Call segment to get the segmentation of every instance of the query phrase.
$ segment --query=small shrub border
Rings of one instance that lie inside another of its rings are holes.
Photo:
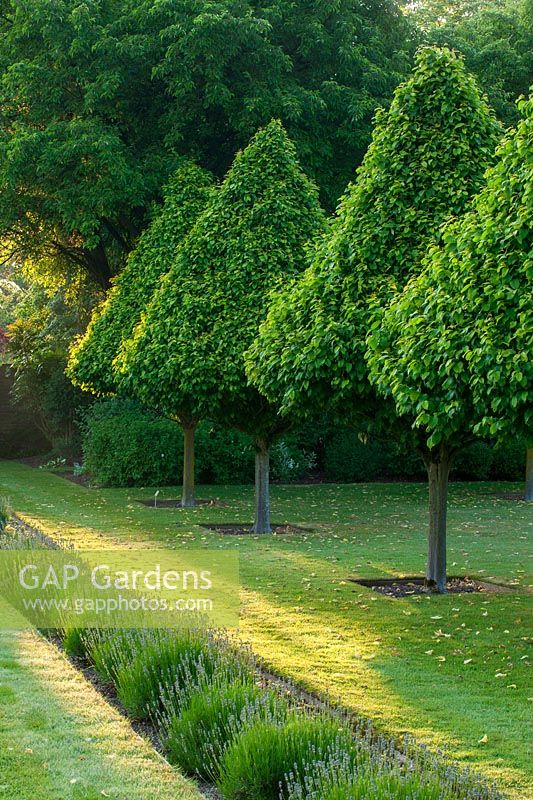
[[[327,701],[309,696],[288,680],[269,675],[250,649],[223,632],[197,627],[185,630],[59,632],[66,652],[84,659],[110,685],[131,719],[147,721],[153,726],[169,761],[187,774],[216,786],[224,800],[362,800],[370,796],[375,800],[502,800],[496,788],[484,785],[478,775],[451,765],[442,753],[434,754],[407,737],[400,743],[376,733],[367,721],[357,720]]]
[[[66,653],[92,666],[99,677],[108,683],[133,719],[148,720],[171,762],[194,777],[213,782],[225,800],[366,800],[369,796],[374,800],[504,800],[496,788],[485,785],[477,774],[450,763],[442,753],[432,753],[407,736],[402,743],[375,733],[368,721],[355,720],[348,713],[306,693],[286,679],[269,675],[250,649],[223,631],[212,631],[198,624],[182,630],[119,630],[69,629],[56,632]],[[20,540],[25,534],[28,546],[47,546],[36,530],[19,523],[15,535]]]

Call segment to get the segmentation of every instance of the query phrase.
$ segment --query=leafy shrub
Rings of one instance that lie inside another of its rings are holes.
[[[253,683],[251,675],[248,680],[228,682],[224,677],[207,686],[203,685],[191,695],[180,715],[172,715],[167,722],[166,744],[171,762],[177,764],[185,771],[215,783],[220,777],[220,762],[228,746],[248,726],[259,720],[281,721],[287,714],[287,705],[274,692],[261,690]]]
[[[525,472],[526,441],[519,436],[493,445],[483,442],[476,442],[458,453],[454,461],[451,478],[467,480],[522,480]]]
[[[119,699],[129,714],[136,719],[145,719],[158,716],[162,706],[164,715],[179,714],[189,695],[201,684],[208,684],[214,675],[225,676],[229,680],[244,679],[248,673],[246,659],[234,653],[223,638],[207,632],[202,629],[186,628],[177,630],[124,630],[106,634],[95,632],[88,647],[90,658],[99,674],[114,684]]]
[[[142,485],[147,486],[177,485],[182,481],[183,437],[180,425],[156,415],[133,401],[114,398],[96,403],[84,414],[83,431],[84,471],[91,473],[99,484],[118,486]],[[290,431],[271,447],[271,478],[283,482],[299,479],[317,470],[326,480],[338,483],[394,479],[426,479],[425,467],[416,453],[407,452],[397,443],[370,439],[364,444],[355,432],[325,419]],[[254,480],[254,450],[249,436],[234,430],[227,430],[203,421],[198,427],[196,438],[196,454],[197,480],[204,483],[219,484],[247,484]],[[454,479],[483,480],[488,479],[519,480],[523,477],[525,443],[517,439],[493,447],[482,442],[476,443],[457,455],[452,474]]]
[[[288,794],[288,800],[304,800],[311,797],[323,800],[378,800],[448,800],[454,797],[454,793],[443,793],[443,788],[439,781],[420,774],[412,773],[406,774],[397,769],[377,767],[373,769],[354,770],[352,765],[344,766],[335,761],[325,766],[315,765],[315,771],[305,776],[305,780],[293,782]]]
[[[70,628],[60,632],[64,650],[69,656],[84,657],[87,653],[87,648],[85,634],[85,630],[78,628]]]
[[[92,474],[97,482],[103,485],[124,486],[142,485],[153,486],[173,485],[181,483],[183,462],[183,434],[179,424],[159,416],[141,406],[135,401],[115,398],[95,403],[84,416],[83,435],[84,471]],[[195,441],[197,477],[198,482],[217,484],[246,484],[254,481],[254,451],[250,437],[236,430],[228,430],[203,421],[198,427]],[[311,469],[315,458],[303,450],[294,437],[287,437],[273,445],[271,462],[273,479],[283,481],[299,478]]]
[[[327,480],[337,482],[352,482],[365,481],[374,479],[383,473],[386,458],[381,447],[375,443],[363,444],[355,433],[351,431],[340,431],[332,437],[327,446],[325,454],[325,476]]]
[[[363,442],[354,431],[342,428],[335,431],[326,444],[324,460],[325,476],[327,480],[337,482],[361,482],[391,478],[401,479],[424,478],[426,474],[424,464],[416,453],[407,452],[394,442],[389,443],[373,439]]]
[[[254,452],[250,437],[236,430],[227,430],[211,424],[204,422],[199,425],[196,436],[196,460],[198,472],[198,480],[205,483],[218,484],[246,484],[253,482],[254,470]]]
[[[407,736],[404,741],[400,758],[396,742],[382,736],[375,737],[370,728],[355,742],[356,753],[338,752],[326,761],[312,763],[299,775],[290,774],[284,800],[380,800],[503,800],[498,791],[482,782],[479,776],[467,769],[462,769],[451,763],[439,753],[432,753],[416,744]]]
[[[354,749],[353,737],[349,728],[330,717],[320,715],[312,716],[294,716],[285,724],[261,721],[244,730],[227,749],[220,766],[219,787],[225,800],[279,800],[281,787],[286,783],[287,775],[303,776],[311,763],[325,762],[343,752],[347,758]]]
[[[116,683],[117,696],[130,715],[135,719],[146,719],[156,714],[159,708],[162,690],[175,685],[182,696],[183,692],[198,684],[207,675],[212,675],[215,670],[217,659],[217,652],[209,647],[204,639],[193,634],[171,633],[164,635],[154,635],[145,638],[142,649],[136,650],[131,661],[123,664],[117,672]]]
[[[475,442],[457,453],[453,463],[451,474],[451,479],[474,480],[486,480],[490,477],[493,458],[493,451],[489,444],[482,442]]]
[[[270,453],[271,478],[280,482],[286,483],[303,477],[312,472],[315,467],[317,462],[316,455],[312,450],[306,451],[299,444],[295,436],[287,436],[273,443]]]
[[[3,497],[0,497],[0,533],[4,532],[10,516],[11,512],[10,504],[7,498]]]
[[[509,439],[504,442],[496,444],[493,450],[491,477],[500,480],[522,480],[525,474],[526,442],[524,439],[518,437]]]
[[[102,485],[124,486],[135,485],[165,485],[179,482],[182,466],[182,452],[183,442],[181,428],[177,423],[144,410],[136,403],[120,400],[108,400],[94,405],[84,417],[83,430],[83,444],[84,468]]]
[[[103,630],[99,629],[88,631],[83,637],[86,653],[100,677],[105,680],[116,683],[118,673],[124,664],[130,663],[136,653],[142,646],[143,635],[141,631],[133,630]]]

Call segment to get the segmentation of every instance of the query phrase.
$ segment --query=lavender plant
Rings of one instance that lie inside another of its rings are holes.
[[[346,758],[357,764],[358,755],[352,731],[348,726],[327,714],[308,712],[294,712],[282,723],[274,721],[260,721],[245,730],[228,748],[221,762],[218,786],[225,800],[275,800],[284,795],[290,775],[293,781],[303,779],[310,764],[317,762],[326,764],[343,752]]]
[[[353,755],[342,750],[331,754],[328,760],[308,763],[303,773],[298,774],[292,773],[288,776],[286,791],[280,791],[280,800],[382,800],[497,800],[502,797],[495,788],[484,785],[479,776],[468,770],[461,770],[449,763],[442,753],[435,754],[406,738],[402,748],[398,749],[393,740],[382,737],[375,738],[370,728],[366,735],[365,758],[354,765]]]
[[[288,704],[276,693],[271,690],[263,690],[254,683],[251,677],[228,682],[227,676],[215,680],[209,685],[200,687],[191,696],[180,714],[171,713],[164,723],[166,731],[165,742],[170,761],[178,765],[185,771],[214,783],[219,780],[221,760],[226,750],[246,729],[259,720],[278,724],[287,718]]]

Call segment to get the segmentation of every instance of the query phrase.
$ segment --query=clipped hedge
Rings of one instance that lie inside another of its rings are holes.
[[[178,424],[143,408],[137,402],[115,398],[97,402],[85,413],[82,424],[84,469],[101,485],[116,486],[160,486],[181,484],[183,448],[182,430]],[[354,431],[323,419],[318,422],[295,428],[274,444],[271,450],[271,479],[285,483],[316,475],[336,484],[378,480],[426,480],[425,466],[416,453],[406,453],[396,443],[370,439],[362,441]],[[250,437],[235,430],[228,430],[204,421],[199,425],[196,436],[196,480],[208,484],[250,484],[254,477],[254,454]],[[522,480],[524,472],[525,443],[518,438],[494,447],[484,442],[475,442],[456,456],[452,472],[453,480]]]
[[[425,465],[416,453],[404,453],[395,442],[387,443],[380,440],[369,439],[363,442],[353,430],[341,428],[334,432],[327,442],[324,457],[324,474],[327,481],[338,482],[363,482],[381,479],[424,479],[426,475]]]
[[[114,398],[95,403],[83,417],[83,468],[100,484],[106,486],[159,486],[180,484],[183,464],[183,435],[181,427],[175,421],[159,416],[134,401]],[[254,481],[254,452],[250,437],[235,430],[227,430],[204,421],[199,425],[196,435],[196,477],[199,482],[210,484],[246,484]],[[285,482],[302,477],[314,464],[314,454],[305,451],[294,436],[289,435],[273,445],[271,456],[271,479]]]

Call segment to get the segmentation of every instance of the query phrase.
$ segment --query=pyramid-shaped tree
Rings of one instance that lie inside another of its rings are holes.
[[[75,344],[70,353],[68,373],[73,383],[96,395],[109,395],[130,388],[122,385],[117,363],[123,342],[130,338],[135,327],[150,301],[162,275],[166,273],[174,262],[177,250],[207,204],[213,185],[212,177],[205,170],[186,160],[177,171],[164,191],[164,204],[155,218],[140,238],[137,248],[130,255],[127,265],[117,278],[105,301],[96,310],[86,332]],[[194,461],[191,450],[196,422],[178,409],[173,416],[183,425],[186,444],[183,493],[183,504],[191,505],[194,489]],[[150,408],[156,405],[148,395],[144,400]]]
[[[369,379],[366,355],[367,333],[390,298],[421,268],[421,259],[445,218],[462,212],[480,186],[502,131],[460,58],[445,49],[424,48],[418,53],[412,77],[397,89],[390,108],[377,114],[372,142],[354,181],[341,201],[336,219],[311,265],[295,288],[276,297],[258,338],[246,356],[248,374],[254,385],[285,413],[312,413],[327,406],[348,422],[366,427],[378,424],[388,430],[396,424],[393,402],[379,399]]]
[[[254,529],[257,533],[270,531],[268,500],[268,453],[271,439],[286,427],[286,422],[246,379],[243,355],[254,339],[267,312],[270,295],[275,288],[289,284],[305,268],[307,243],[323,231],[325,223],[315,187],[302,172],[293,147],[280,123],[275,121],[257,133],[247,148],[238,154],[224,182],[181,249],[173,267],[163,280],[143,320],[126,349],[124,367],[141,399],[153,400],[168,413],[175,413],[175,408],[187,408],[191,417],[207,417],[244,431],[253,437],[256,449],[256,509]]]
[[[441,453],[444,463],[434,479],[441,482],[439,528],[434,551],[438,582],[444,587],[446,562],[446,531],[445,527],[447,466],[457,442],[469,431],[496,439],[520,431],[531,440],[533,431],[533,100],[520,102],[523,119],[497,149],[498,162],[487,174],[487,184],[474,200],[470,211],[444,228],[441,244],[432,248],[425,261],[422,273],[394,300],[384,314],[380,330],[371,338],[371,371],[379,387],[394,397],[398,412],[415,424],[431,448]],[[528,471],[528,483],[533,480]]]

